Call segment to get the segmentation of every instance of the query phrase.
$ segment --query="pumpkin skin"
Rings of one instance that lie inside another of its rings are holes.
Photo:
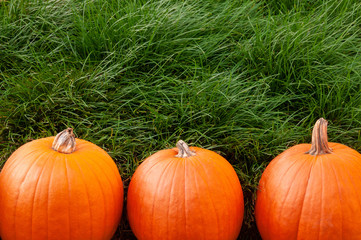
[[[189,149],[195,152],[195,156],[183,157],[176,157],[178,152],[177,148],[162,150],[150,156],[137,168],[130,182],[127,198],[127,212],[130,225],[134,233],[139,240],[163,239],[178,240],[192,239],[219,240],[237,239],[242,224],[244,207],[242,189],[237,175],[230,163],[213,151],[195,147]]]
[[[271,239],[283,240],[298,239],[318,239],[322,240],[343,239],[361,239],[361,154],[345,145],[337,143],[328,143],[326,134],[326,141],[322,142],[328,144],[333,152],[313,155],[306,153],[311,148],[311,144],[300,144],[290,148],[272,160],[265,170],[260,180],[255,209],[255,215],[258,228],[262,238],[266,240]]]
[[[79,240],[100,239],[109,240],[113,235],[119,223],[121,215],[123,202],[123,188],[122,181],[117,168],[110,156],[103,150],[97,146],[87,141],[79,139],[75,140],[76,144],[75,151],[69,154],[61,153],[52,149],[53,137],[48,137],[30,142],[23,145],[12,154],[6,163],[0,175],[0,232],[3,240],[29,239],[36,240],[43,240],[47,239],[56,240]]]

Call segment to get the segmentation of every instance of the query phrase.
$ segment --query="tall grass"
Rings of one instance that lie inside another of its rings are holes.
[[[173,147],[177,140],[182,139],[194,145],[214,150],[229,160],[238,172],[246,199],[246,217],[240,239],[258,239],[253,217],[253,203],[258,182],[264,168],[272,158],[294,144],[310,141],[310,130],[316,119],[323,117],[329,120],[329,139],[360,150],[361,110],[361,58],[359,52],[361,48],[361,4],[357,1],[236,1],[232,0],[220,1],[173,1],[157,0],[153,1],[95,0],[75,1],[10,0],[0,2],[0,157],[2,164],[17,147],[32,139],[53,135],[66,127],[74,127],[77,136],[93,142],[108,151],[118,165],[126,186],[132,174],[144,158],[161,149]],[[119,234],[127,234],[127,226],[124,220]]]

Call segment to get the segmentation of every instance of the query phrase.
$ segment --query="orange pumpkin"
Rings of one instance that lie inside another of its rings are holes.
[[[127,212],[131,228],[138,239],[143,240],[155,240],[164,239],[181,240],[188,239],[227,240],[236,239],[241,229],[244,207],[242,189],[237,174],[227,160],[212,151],[194,147],[189,148],[183,141],[179,141],[176,148],[159,151],[146,159],[137,169],[132,178],[129,186],[127,200]]]
[[[260,233],[264,240],[275,239],[279,240],[302,239],[338,240],[343,239],[361,239],[361,154],[347,146],[337,143],[327,143],[327,121],[321,118],[316,123],[312,135],[312,144],[300,144],[292,147],[278,156],[267,166],[260,180],[255,209],[256,222]]]
[[[26,239],[39,240],[49,239],[54,240],[82,240],[99,239],[109,240],[114,233],[120,220],[123,202],[123,188],[122,181],[117,168],[110,156],[103,150],[90,142],[75,138],[71,128],[60,133],[55,137],[50,137],[32,141],[22,146],[13,153],[6,163],[0,175],[0,232],[3,240],[22,240]]]

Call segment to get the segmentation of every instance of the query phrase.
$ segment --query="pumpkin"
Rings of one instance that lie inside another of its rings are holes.
[[[240,231],[243,218],[244,206],[242,189],[237,175],[230,163],[215,152],[197,147],[190,147],[181,139],[177,144],[177,148],[162,150],[150,156],[136,169],[129,186],[127,198],[127,212],[130,225],[136,237],[140,240],[152,240],[167,239],[175,240],[208,239],[227,240],[236,239]]]
[[[123,184],[116,165],[108,154],[97,146],[87,141],[75,138],[72,129],[68,128],[60,133],[55,137],[42,138],[25,144],[16,150],[10,157],[5,164],[0,175],[0,232],[3,240],[29,239],[36,240],[48,239],[55,240],[70,240],[111,239],[119,223],[121,215],[123,202]]]
[[[312,144],[299,144],[288,149],[271,161],[262,175],[259,186],[255,208],[256,223],[262,238],[266,240],[271,239],[283,240],[298,239],[318,239],[322,240],[341,239],[361,239],[361,154],[343,144],[328,142],[327,135],[327,121],[321,117],[315,124],[312,135]]]

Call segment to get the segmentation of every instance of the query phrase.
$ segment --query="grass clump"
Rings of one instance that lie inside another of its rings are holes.
[[[306,1],[295,3],[291,1],[163,1],[123,1],[119,0],[51,1],[11,0],[0,2],[0,157],[2,164],[15,149],[29,140],[52,135],[67,127],[73,127],[77,135],[104,148],[115,160],[126,183],[143,159],[160,149],[173,147],[178,139],[183,139],[189,143],[216,151],[229,160],[237,171],[246,197],[246,218],[240,238],[258,239],[253,217],[253,203],[258,182],[264,168],[272,158],[294,144],[310,141],[311,127],[320,116],[329,120],[329,139],[360,150],[361,110],[360,53],[361,45],[360,28],[361,6],[358,1]],[[127,224],[123,221],[120,234],[127,234]]]

